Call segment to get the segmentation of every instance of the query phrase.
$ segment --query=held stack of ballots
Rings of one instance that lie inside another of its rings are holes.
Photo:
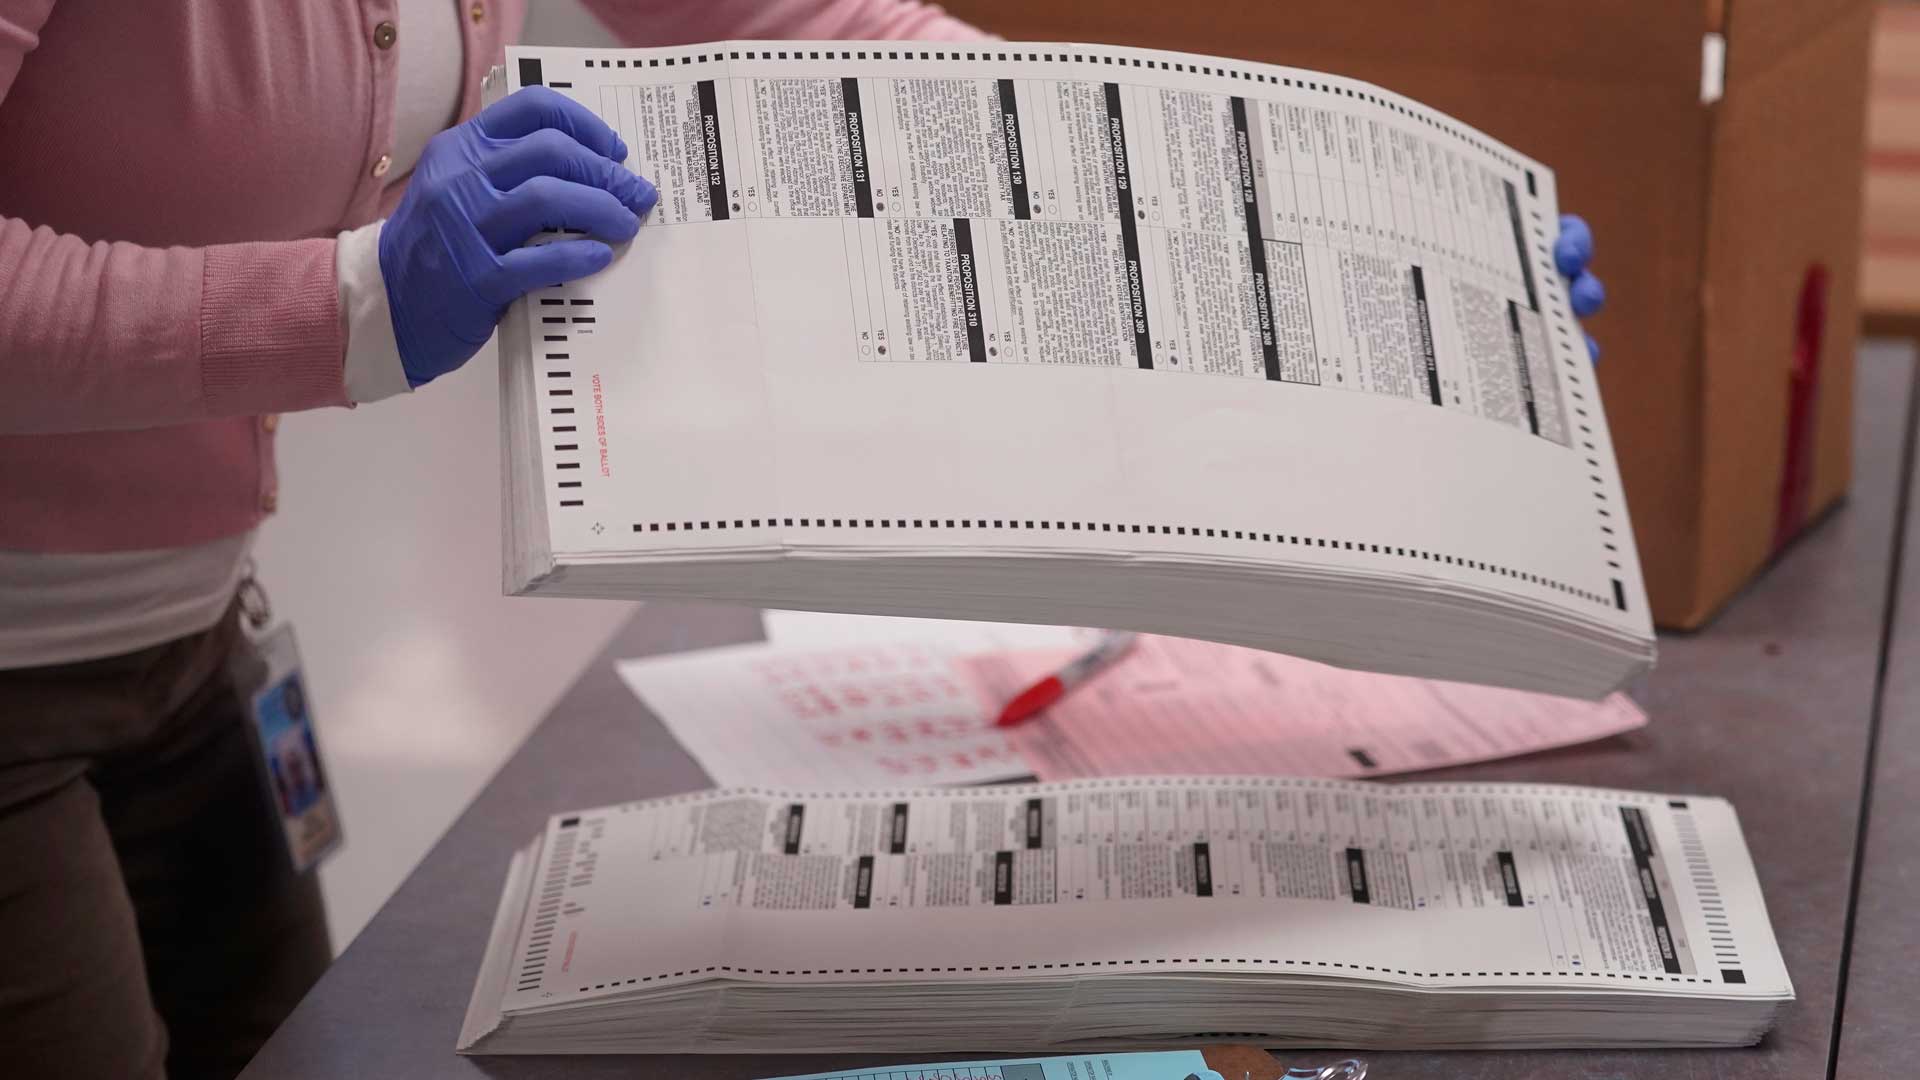
[[[494,93],[539,82],[576,97],[616,127],[662,196],[637,238],[601,275],[530,294],[501,328],[506,590],[528,595],[705,599],[781,607],[1134,629],[1246,645],[1362,668],[1598,698],[1651,664],[1650,614],[1607,423],[1551,247],[1558,211],[1552,170],[1419,103],[1344,77],[1210,57],[1086,45],[727,42],[648,50],[515,48]]]

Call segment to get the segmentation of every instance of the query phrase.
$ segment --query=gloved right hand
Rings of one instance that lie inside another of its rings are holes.
[[[1581,320],[1598,313],[1605,303],[1606,292],[1601,280],[1588,269],[1594,250],[1593,237],[1588,223],[1578,215],[1562,214],[1560,218],[1560,231],[1554,244],[1554,258],[1558,271],[1568,280],[1569,300],[1574,314]],[[1595,338],[1582,330],[1591,362],[1597,363],[1601,350]]]
[[[612,261],[610,244],[630,241],[658,196],[652,184],[621,166],[629,151],[617,134],[589,110],[548,87],[527,87],[428,141],[399,206],[380,231],[378,254],[400,357],[411,388],[460,367],[486,342],[511,302],[532,290],[592,274]],[[594,239],[565,239],[534,246],[522,246],[531,235],[558,228],[583,230]]]

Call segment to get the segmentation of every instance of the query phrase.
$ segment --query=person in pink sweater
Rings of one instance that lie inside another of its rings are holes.
[[[624,165],[619,136],[554,91],[517,94],[477,117],[482,77],[519,33],[527,0],[0,0],[0,932],[14,956],[0,967],[0,1074],[24,1077],[215,1077],[235,1075],[331,960],[316,880],[285,870],[228,664],[247,649],[234,607],[254,529],[277,505],[272,442],[279,412],[360,403],[403,392],[465,363],[520,291],[599,268],[652,204],[653,188]],[[726,38],[964,38],[979,32],[914,0],[586,0],[627,44],[662,45]],[[519,246],[531,233],[562,224],[591,234],[541,252]]]

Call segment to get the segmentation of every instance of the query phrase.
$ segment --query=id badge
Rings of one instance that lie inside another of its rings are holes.
[[[253,643],[258,659],[242,686],[246,688],[257,762],[267,796],[281,823],[284,848],[295,873],[305,873],[341,846],[342,833],[333,795],[322,761],[314,729],[314,719],[291,626],[284,623]]]

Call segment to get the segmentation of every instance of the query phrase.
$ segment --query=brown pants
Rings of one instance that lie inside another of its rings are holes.
[[[230,656],[248,646],[233,610],[210,631],[127,655],[89,662],[0,672],[0,1018],[0,1074],[24,1078],[195,1078],[235,1076],[324,970],[332,956],[316,880],[288,868],[255,770],[247,710],[226,671]]]

